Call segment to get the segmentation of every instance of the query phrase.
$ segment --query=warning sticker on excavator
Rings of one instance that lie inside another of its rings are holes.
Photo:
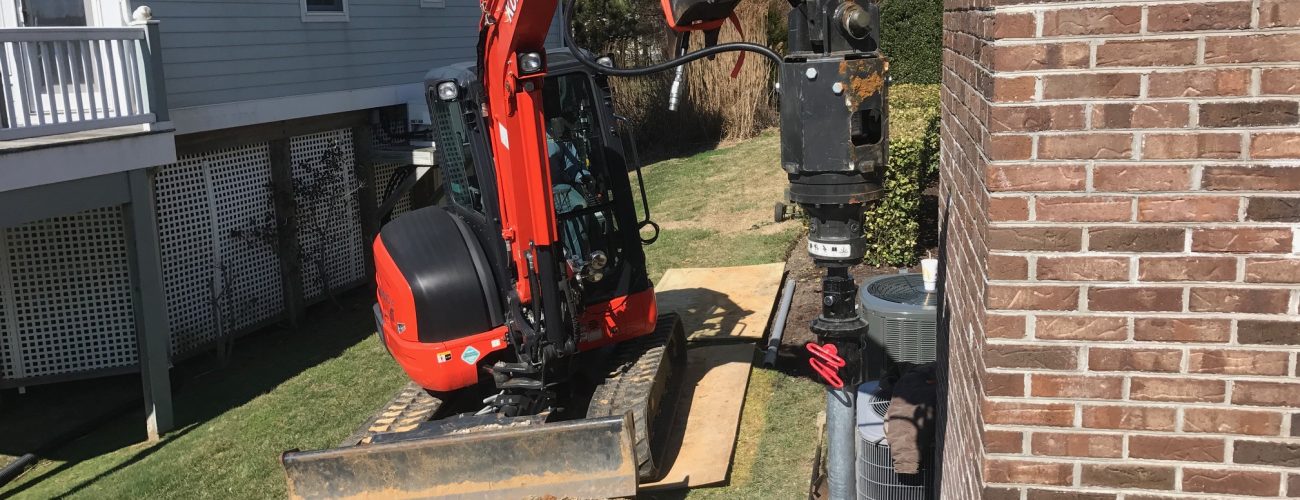
[[[461,356],[461,360],[468,364],[474,364],[480,356],[480,352],[472,346],[465,349]]]
[[[438,363],[444,363],[448,361],[452,358],[452,351],[445,351],[437,353],[436,358]]]

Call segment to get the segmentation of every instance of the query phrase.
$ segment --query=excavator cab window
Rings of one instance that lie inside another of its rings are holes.
[[[567,259],[578,264],[588,264],[595,252],[600,252],[609,259],[602,267],[613,271],[619,262],[618,229],[614,212],[614,186],[605,161],[601,126],[596,106],[597,100],[588,74],[572,73],[548,77],[543,89],[548,153],[554,201],[562,241]],[[588,274],[588,281],[599,281],[606,272]]]
[[[446,193],[452,202],[462,207],[481,213],[485,213],[482,194],[480,189],[467,129],[466,120],[475,119],[472,114],[467,115],[464,111],[461,100],[434,100],[431,109],[433,122],[439,125],[435,128],[439,168],[444,178]]]

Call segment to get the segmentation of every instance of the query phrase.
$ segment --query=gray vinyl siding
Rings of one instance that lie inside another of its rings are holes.
[[[175,108],[414,83],[420,82],[427,69],[473,58],[479,19],[479,0],[447,0],[444,8],[421,8],[419,0],[349,0],[349,22],[302,22],[300,0],[133,0],[136,5],[148,4],[161,24],[164,66],[169,106]],[[553,28],[548,46],[558,46],[558,33]]]

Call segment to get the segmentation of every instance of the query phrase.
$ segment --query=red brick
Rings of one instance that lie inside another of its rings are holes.
[[[1096,67],[1139,67],[1162,66],[1183,66],[1195,63],[1198,42],[1194,39],[1181,39],[1179,40],[1133,40],[1107,41],[1097,47],[1096,60]]]
[[[1264,28],[1279,27],[1293,27],[1300,26],[1300,5],[1293,0],[1261,0],[1259,8],[1259,25]],[[1300,493],[1299,489],[1293,493]]]
[[[1080,130],[1084,128],[1085,124],[1083,105],[1055,105],[1053,106],[998,106],[990,108],[990,117],[989,130],[994,133],[1003,132],[1027,132],[1061,130]]]
[[[1240,313],[1273,314],[1283,314],[1287,313],[1290,291],[1283,289],[1249,289],[1203,288],[1195,287],[1190,290],[1189,301],[1189,310],[1195,312],[1217,312]]]
[[[1300,345],[1300,322],[1277,321],[1241,320],[1238,323],[1238,342],[1242,344],[1275,345]]]
[[[1023,251],[1037,250],[1042,251],[1078,251],[1081,246],[1082,229],[1074,228],[993,228],[988,230],[988,250]]]
[[[1198,469],[1189,467],[1184,469],[1183,473],[1182,490],[1188,492],[1196,492],[1261,496],[1274,496],[1279,494],[1280,474],[1272,472],[1223,469],[1224,468]]]
[[[1138,280],[1143,281],[1155,282],[1176,281],[1232,281],[1236,279],[1237,259],[1232,257],[1217,257],[1182,256],[1178,257],[1144,257],[1140,259]]]
[[[1019,285],[989,285],[986,289],[986,304],[989,309],[1020,310],[1071,310],[1076,308],[1078,304],[1079,288],[1074,286],[1058,287]]]
[[[1142,197],[1138,199],[1138,220],[1146,222],[1219,222],[1236,221],[1238,217],[1240,199],[1235,197],[1205,196],[1192,197],[1182,196],[1169,196],[1167,197]]]
[[[1218,36],[1206,37],[1204,48],[1204,64],[1220,64],[1266,62],[1288,62],[1300,60],[1300,34],[1272,34],[1274,35]]]
[[[1225,442],[1220,438],[1193,438],[1166,436],[1132,435],[1129,439],[1129,458],[1208,462],[1220,462],[1224,460]]]
[[[1021,500],[1021,490],[1016,488],[1001,488],[993,486],[983,486],[980,490],[979,496],[984,500]]]
[[[1026,160],[1031,158],[1033,145],[1033,137],[1018,135],[994,135],[988,137],[985,148],[990,160],[997,161],[1003,161]]]
[[[1139,93],[1140,79],[1139,75],[1128,73],[1078,73],[1076,74],[1050,75],[1044,76],[1044,99],[1105,98],[1113,98],[1138,97]]]
[[[1025,335],[1025,316],[1019,316],[990,314],[986,316],[986,335],[990,338],[1023,338]]]
[[[1184,3],[1160,5],[1151,5],[1148,14],[1148,31],[1153,32],[1195,31],[1214,30],[1229,30],[1249,27],[1251,22],[1251,3],[1244,2],[1196,3]]]
[[[1290,442],[1239,440],[1233,442],[1233,462],[1239,464],[1248,464],[1278,467],[1286,467],[1294,469],[1300,468],[1300,443]]]
[[[1020,71],[1033,71],[1049,69],[1080,69],[1089,67],[1090,49],[1088,43],[1075,43],[1045,44],[1037,43],[1028,45],[990,46],[992,63],[990,69],[997,71],[1015,72]]]
[[[1094,168],[1093,180],[1094,188],[1098,191],[1185,191],[1191,188],[1191,166],[1177,166],[1173,167],[1140,165],[1099,165]]]
[[[1263,406],[1300,407],[1300,383],[1282,383],[1247,381],[1235,381],[1232,399],[1232,403],[1240,405]]]
[[[1071,340],[1114,341],[1125,340],[1127,336],[1127,318],[1119,317],[1073,316],[1040,316],[1036,318],[1035,338],[1045,340]]]
[[[982,414],[986,424],[1001,425],[1022,425],[1064,427],[1072,426],[1074,421],[1074,405],[1061,403],[998,402],[985,400],[982,405]]]
[[[998,197],[989,199],[989,219],[993,221],[1027,221],[1029,217],[1028,198],[1019,197],[1007,198]]]
[[[1139,228],[1117,227],[1089,228],[1089,239],[1088,250],[1095,251],[1122,252],[1175,252],[1182,251],[1185,246],[1185,231],[1181,228]]]
[[[1103,458],[1118,458],[1122,457],[1123,441],[1122,436],[1115,434],[1073,433],[1045,432],[1035,432],[1031,439],[1031,451],[1033,455]]]
[[[1026,258],[1021,256],[1014,256],[993,254],[988,257],[988,271],[989,279],[998,280],[1024,280],[1028,278],[1028,263]]]
[[[1300,283],[1300,259],[1268,258],[1249,258],[1246,262],[1245,281],[1257,283]]]
[[[1043,159],[1126,159],[1132,157],[1132,134],[1104,134],[1094,133],[1075,135],[1051,135],[1039,137],[1038,158]]]
[[[1183,428],[1185,432],[1224,434],[1238,434],[1276,436],[1281,432],[1282,413],[1270,412],[1223,409],[1199,408],[1192,407],[1184,409]]]
[[[1300,198],[1264,197],[1251,197],[1249,201],[1246,212],[1246,220],[1250,221],[1271,222],[1300,222]]]
[[[1176,342],[1222,343],[1229,341],[1231,324],[1230,320],[1178,318],[1171,319],[1159,318],[1136,318],[1134,324],[1134,340],[1143,341]]]
[[[1241,375],[1263,375],[1284,376],[1288,374],[1289,353],[1280,351],[1258,351],[1231,349],[1195,349],[1190,352],[1188,371],[1192,373],[1207,373]]]
[[[1089,371],[1128,371],[1151,372],[1180,372],[1182,357],[1182,351],[1174,349],[1133,349],[1092,347],[1088,350]]]
[[[991,344],[986,347],[984,355],[986,366],[990,368],[1013,368],[1059,370],[1072,370],[1078,368],[1077,349],[1069,346],[1054,346],[1011,344]]]
[[[1021,453],[1023,450],[1023,433],[1015,431],[993,430],[984,429],[983,434],[984,447],[987,453]]]
[[[1173,490],[1175,481],[1175,471],[1173,467],[1150,465],[1140,465],[1124,463],[1109,463],[1107,464],[1084,464],[1082,472],[1081,485],[1130,489],[1150,489]]]
[[[1130,384],[1130,399],[1137,401],[1208,402],[1223,402],[1225,397],[1225,382],[1217,380],[1212,380],[1177,378],[1161,378],[1133,377]]]
[[[1249,253],[1287,253],[1291,251],[1293,232],[1288,228],[1238,228],[1229,228],[1194,229],[1192,233],[1192,251],[1202,252]]]
[[[998,102],[1024,102],[1032,100],[1036,93],[1037,80],[1036,77],[1028,76],[1026,77],[1004,78],[995,78],[993,81],[992,100]]]
[[[1040,257],[1037,262],[1037,277],[1041,280],[1084,281],[1127,281],[1129,272],[1129,259],[1120,257]]]
[[[1150,97],[1201,97],[1224,96],[1244,96],[1249,92],[1250,71],[1242,69],[1225,69],[1221,70],[1195,70],[1153,73],[1149,76],[1148,93]]]
[[[1031,13],[1016,13],[1012,14],[1004,13],[995,13],[993,20],[993,38],[997,39],[1020,38],[1033,38],[1036,33],[1036,22],[1035,15]]]
[[[987,397],[1023,397],[1025,394],[1025,375],[1017,373],[1004,373],[986,372],[983,379],[984,395]]]
[[[1147,288],[1127,287],[1121,288],[1093,287],[1088,290],[1088,309],[1094,311],[1182,311],[1182,290],[1177,288]]]
[[[1084,406],[1082,416],[1082,425],[1086,428],[1159,431],[1174,431],[1177,421],[1176,410],[1172,408],[1156,407],[1124,406]]]
[[[1204,127],[1254,127],[1295,125],[1300,119],[1300,102],[1281,100],[1202,103],[1199,109],[1199,126]]]
[[[1206,166],[1202,175],[1202,187],[1207,190],[1224,191],[1232,190],[1263,191],[1300,191],[1300,168],[1292,167],[1275,167],[1260,165],[1254,166]]]
[[[1125,34],[1138,33],[1141,22],[1141,9],[1136,6],[1122,6],[1101,8],[1049,10],[1044,13],[1043,22],[1043,36],[1111,34]]]
[[[1144,159],[1235,159],[1241,157],[1241,136],[1237,134],[1226,134],[1189,133],[1185,134],[1149,134],[1144,137],[1142,149]]]
[[[987,482],[994,483],[1037,484],[1048,485],[1070,485],[1073,481],[1073,465],[1068,463],[1055,463],[997,459],[987,459],[984,464],[984,477]]]
[[[1085,188],[1087,175],[1084,166],[1077,166],[990,166],[985,171],[985,179],[990,191],[1081,191]]]
[[[1126,104],[1102,104],[1094,105],[1092,116],[1092,128],[1112,130],[1117,129],[1144,128],[1183,128],[1189,126],[1190,114],[1188,105],[1181,103],[1148,103]]]
[[[1121,399],[1123,395],[1123,377],[1110,377],[1033,374],[1031,378],[1030,396],[1037,397],[1074,399]]]
[[[1074,197],[1058,197],[1041,196],[1036,199],[1036,220],[1043,221],[1088,222],[1125,222],[1132,220],[1132,197],[1098,196]]]
[[[1029,489],[1027,492],[1027,500],[1116,500],[1117,496],[1113,493],[1086,493],[1075,491],[1063,491],[1036,489]],[[1020,500],[1017,496],[1015,500]]]
[[[1252,136],[1251,141],[1251,157],[1257,159],[1295,159],[1300,158],[1300,133],[1259,133]]]
[[[1267,68],[1262,71],[1261,76],[1261,93],[1264,95],[1300,95],[1300,69],[1292,68],[1283,68],[1277,69]]]

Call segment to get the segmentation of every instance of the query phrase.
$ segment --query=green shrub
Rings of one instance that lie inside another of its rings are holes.
[[[867,213],[864,224],[868,240],[866,260],[870,265],[913,265],[919,256],[920,220],[922,213],[923,191],[937,180],[939,156],[939,114],[937,85],[913,86],[895,85],[891,90],[889,161],[884,176],[885,197]]]
[[[884,0],[881,4],[881,38],[882,52],[891,59],[890,73],[896,83],[936,84],[940,82],[943,0]]]

